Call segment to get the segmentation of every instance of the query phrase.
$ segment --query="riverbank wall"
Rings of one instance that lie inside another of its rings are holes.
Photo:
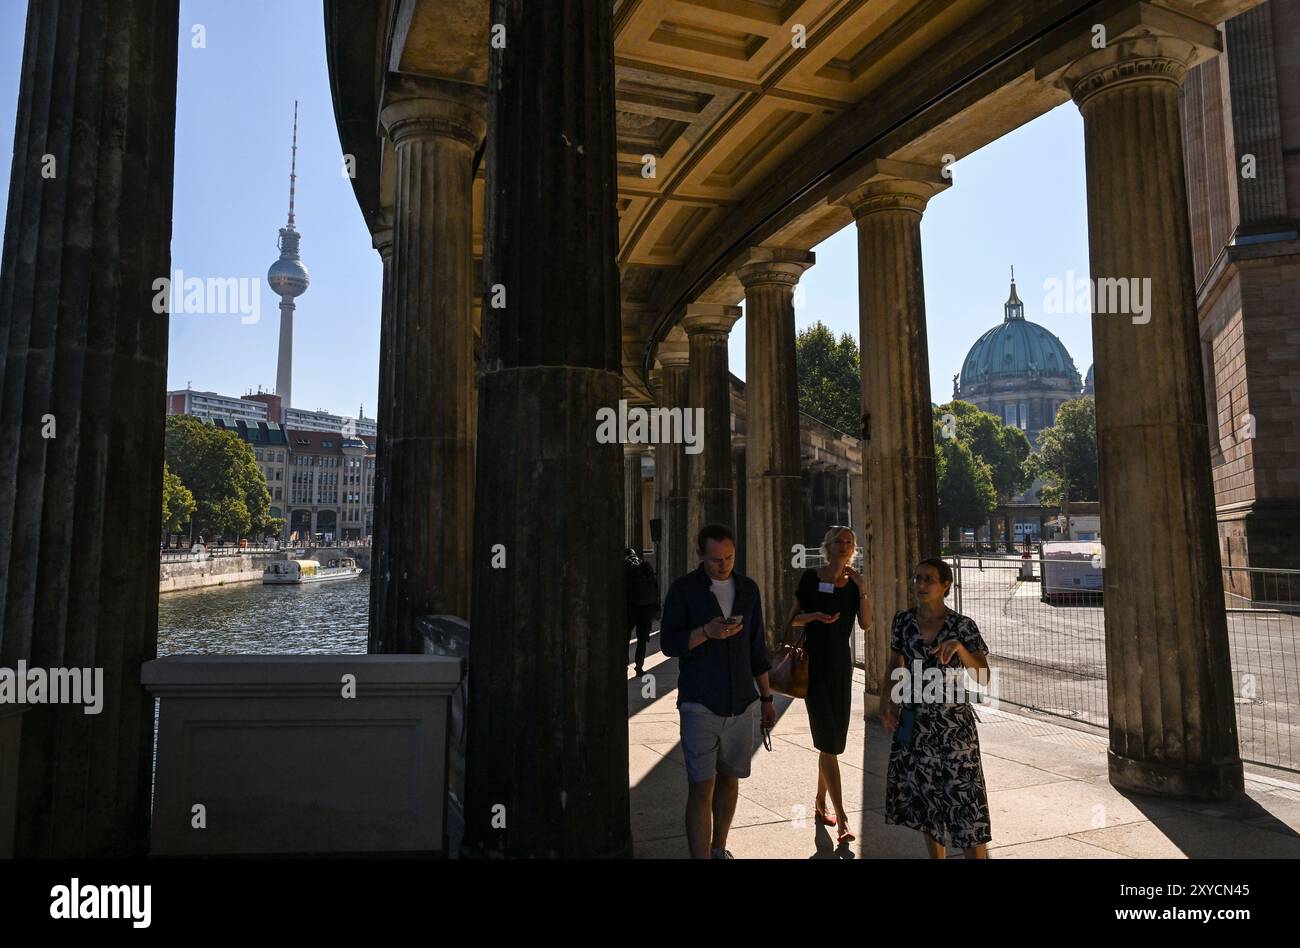
[[[199,560],[160,563],[159,594],[169,592],[250,582],[260,582],[265,568],[271,562],[285,559],[285,553],[241,554],[206,558]]]

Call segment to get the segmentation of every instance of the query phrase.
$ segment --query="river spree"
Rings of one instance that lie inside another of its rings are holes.
[[[357,578],[298,586],[266,586],[259,582],[168,593],[160,596],[158,656],[185,654],[358,654],[366,653],[369,592],[369,573]]]

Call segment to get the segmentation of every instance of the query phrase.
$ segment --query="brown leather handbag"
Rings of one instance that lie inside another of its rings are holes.
[[[798,641],[792,645],[787,641],[783,641],[769,656],[771,667],[768,674],[769,684],[773,691],[795,698],[806,699],[809,682],[809,658],[804,646],[805,634],[801,632]]]

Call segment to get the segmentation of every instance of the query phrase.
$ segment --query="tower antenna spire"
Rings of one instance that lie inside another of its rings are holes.
[[[293,132],[291,154],[291,166],[288,223],[289,228],[294,226],[294,207],[296,176],[296,139],[298,104],[298,100],[295,100],[294,109]]]

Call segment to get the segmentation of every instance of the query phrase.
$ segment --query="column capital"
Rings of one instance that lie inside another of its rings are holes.
[[[1222,51],[1222,37],[1215,26],[1165,8],[1139,1],[1098,22],[1036,63],[1035,72],[1038,79],[1052,82],[1069,93],[1079,107],[1099,92],[1134,82],[1166,82],[1180,87],[1189,69]]]
[[[392,257],[394,239],[393,212],[392,208],[384,208],[376,216],[371,225],[372,246],[384,260],[388,260]]]
[[[423,77],[401,76],[390,79],[379,116],[380,124],[395,146],[412,139],[451,138],[473,149],[477,149],[486,131],[486,89],[470,84]]]
[[[660,344],[656,352],[656,375],[659,370],[677,367],[689,367],[689,348],[681,343],[664,342]]]
[[[736,276],[746,288],[767,284],[787,285],[792,287],[797,284],[803,272],[816,262],[813,252],[771,247],[755,247],[748,250],[737,263]]]
[[[681,322],[682,327],[689,337],[705,333],[718,333],[724,336],[728,335],[734,324],[740,317],[742,313],[741,307],[712,303],[692,303],[687,306],[685,315]]]
[[[951,178],[944,176],[942,168],[931,165],[878,157],[842,179],[832,188],[827,197],[829,203],[837,203],[847,207],[858,221],[873,212],[891,210],[909,210],[921,215],[934,196],[951,186]]]

